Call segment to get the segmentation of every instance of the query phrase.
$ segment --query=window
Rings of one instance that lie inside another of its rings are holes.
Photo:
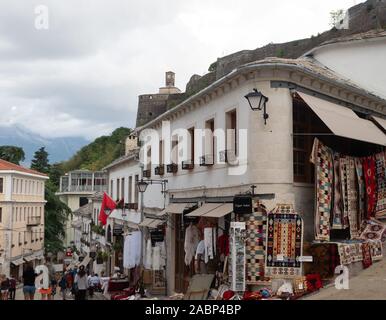
[[[163,142],[161,139],[159,142],[159,164],[160,166],[164,164],[163,147]]]
[[[116,199],[119,200],[120,198],[120,194],[119,196],[120,190],[120,179],[117,179],[116,184],[117,184],[116,187]]]
[[[236,110],[233,110],[226,113],[226,149],[234,152],[234,156],[238,154],[237,137],[237,114]]]
[[[0,223],[2,223],[2,207],[0,207]]]
[[[178,138],[180,138],[176,135],[172,137],[172,153],[171,157],[172,163],[177,164],[178,164],[178,152],[179,154],[178,145]]]
[[[123,177],[121,180],[121,199],[125,199],[125,180]]]
[[[192,128],[188,129],[189,137],[188,136],[189,142],[188,140],[189,155],[188,160],[190,160],[192,164],[194,163],[195,155],[194,151],[195,145],[195,130],[193,126]]]
[[[214,127],[214,119],[211,119],[205,122],[205,127],[206,131],[205,132],[204,155],[213,155],[215,152],[215,146]]]
[[[111,180],[110,191],[110,196],[113,197],[113,180]]]
[[[129,182],[128,189],[128,203],[132,203],[132,176],[129,176],[129,180],[128,184]]]
[[[4,178],[0,177],[0,193],[3,193],[3,188]]]
[[[135,185],[134,196],[134,203],[137,203],[138,205],[139,194],[138,187]],[[135,184],[140,180],[139,179],[139,175],[135,175]]]
[[[24,207],[24,221],[26,221],[26,207]]]

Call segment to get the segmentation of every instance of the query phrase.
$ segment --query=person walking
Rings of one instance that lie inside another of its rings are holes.
[[[66,274],[67,273],[63,272],[62,276],[59,282],[60,291],[62,296],[62,299],[65,300],[66,300],[67,288]]]
[[[1,274],[3,275],[0,275],[0,284],[1,296],[1,300],[8,300],[8,296],[10,285],[9,279],[7,278],[5,274]]]
[[[36,290],[35,282],[37,275],[34,269],[31,264],[30,262],[23,273],[23,291],[25,299],[26,300],[34,300],[34,297]]]
[[[15,278],[11,276],[11,278],[9,280],[10,284],[9,293],[9,299],[11,300],[15,300],[16,290],[16,280]]]
[[[87,277],[84,266],[80,266],[79,271],[76,275],[75,278],[74,282],[76,286],[75,292],[76,290],[75,299],[76,300],[86,300],[86,293],[88,288],[88,284]]]

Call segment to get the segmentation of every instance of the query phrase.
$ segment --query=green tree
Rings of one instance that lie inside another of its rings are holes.
[[[55,195],[55,190],[53,186],[48,182],[45,189],[45,198],[47,202],[45,208],[45,249],[47,253],[49,252],[55,254],[60,251],[64,250],[63,241],[65,234],[66,222],[67,218],[71,211],[69,207],[61,201],[57,195]]]
[[[54,190],[57,191],[59,190],[60,178],[65,173],[62,167],[61,163],[56,163],[50,166],[49,175],[49,179],[48,183],[50,183]]]
[[[19,147],[13,146],[0,146],[0,158],[6,161],[11,162],[18,165],[23,161],[25,160],[25,154],[23,149]]]
[[[48,174],[50,171],[50,167],[48,158],[48,154],[44,147],[41,147],[40,149],[36,151],[33,158],[31,162],[31,169],[33,169],[42,173]]]

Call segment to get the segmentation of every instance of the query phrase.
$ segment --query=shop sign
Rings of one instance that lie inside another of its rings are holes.
[[[163,231],[156,230],[158,231],[152,231],[150,234],[151,239],[152,243],[161,242],[165,241],[164,240],[164,235]]]
[[[233,210],[235,214],[251,214],[253,210],[252,199],[252,197],[250,196],[235,196],[233,202]]]
[[[113,229],[113,235],[116,236],[121,236],[123,233],[123,226],[121,225],[115,225]]]

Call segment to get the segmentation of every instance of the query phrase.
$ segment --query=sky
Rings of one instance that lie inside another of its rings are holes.
[[[345,9],[364,1],[346,0],[328,0],[320,1],[298,0],[287,1],[279,0],[196,0],[192,1],[172,0],[144,0],[138,1],[116,0],[38,0],[0,0],[0,126],[21,125],[45,137],[57,137],[80,136],[90,139],[109,133],[119,126],[135,127],[138,94],[155,93],[164,83],[164,72],[171,70],[176,73],[176,85],[183,90],[192,74],[203,75],[217,58],[241,50],[258,48],[271,42],[278,43],[309,37],[330,29],[330,11],[340,9]],[[41,5],[46,6],[39,12]]]

